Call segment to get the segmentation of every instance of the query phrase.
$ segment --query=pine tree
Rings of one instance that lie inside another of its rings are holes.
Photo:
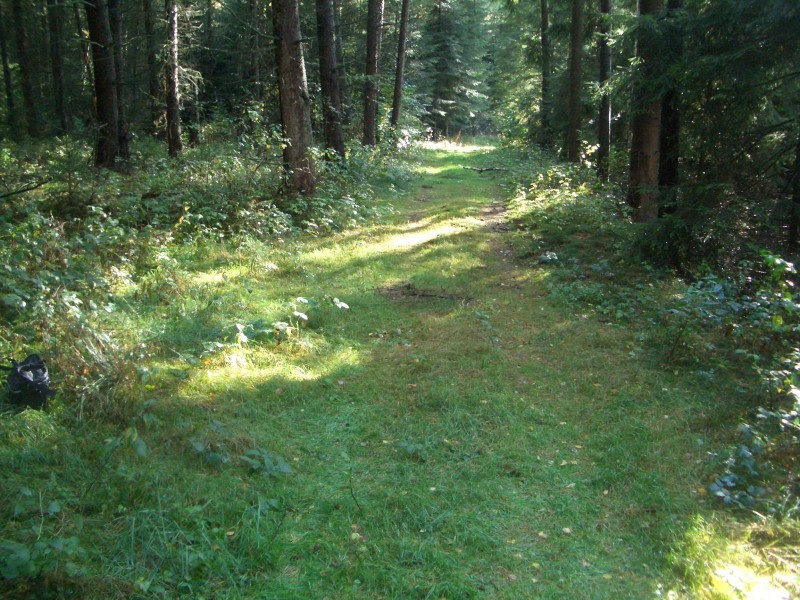
[[[35,94],[36,84],[34,80],[34,73],[29,50],[25,19],[21,0],[12,0],[12,13],[16,37],[17,58],[21,75],[22,83],[23,101],[27,125],[28,136],[36,138],[40,135],[39,117]]]
[[[336,52],[334,9],[333,0],[316,0],[317,29],[319,48],[320,80],[323,99],[323,111],[326,146],[334,150],[343,159],[345,155],[345,145],[342,127],[342,106],[339,85],[339,76]]]
[[[364,122],[363,145],[369,146],[377,144],[379,79],[380,65],[380,52],[381,48],[384,5],[384,0],[368,0],[367,25],[366,58],[364,99]]]
[[[607,181],[609,176],[608,165],[611,141],[611,110],[610,95],[605,87],[611,75],[612,58],[609,38],[611,29],[609,20],[611,13],[611,0],[600,0],[600,28],[598,40],[599,74],[599,84],[601,88],[601,96],[598,117],[598,143],[597,162],[598,176],[603,181]]]
[[[88,0],[84,3],[91,43],[97,116],[100,131],[94,154],[95,166],[114,168],[119,154],[119,136],[117,115],[116,76],[114,67],[113,46],[108,12],[104,0]]]
[[[179,81],[178,77],[179,69],[178,0],[166,0],[166,15],[168,27],[168,37],[169,49],[166,73],[166,111],[168,152],[170,157],[175,157],[182,152],[183,148],[181,136],[180,101]]]
[[[636,93],[631,137],[628,203],[634,210],[634,220],[644,222],[657,219],[659,211],[659,156],[661,117],[661,98],[645,93],[641,84]],[[656,43],[649,31],[641,22],[645,19],[650,19],[663,10],[663,0],[638,0],[640,24],[637,31],[637,55],[642,64],[645,77],[652,72],[658,60]]]
[[[313,195],[316,185],[314,165],[310,152],[312,141],[310,114],[310,100],[308,92],[300,26],[298,0],[275,0],[273,7],[274,28],[276,36],[276,50],[279,78],[279,87],[282,131],[286,141],[283,152],[284,167],[288,177],[288,190],[290,194]]]
[[[62,133],[68,130],[68,125],[66,112],[63,67],[64,69],[64,48],[63,31],[64,9],[58,0],[48,0],[47,7],[47,14],[50,57],[53,91],[54,110],[58,123],[58,131]]]
[[[12,77],[8,54],[5,26],[6,22],[2,14],[2,5],[0,5],[0,51],[2,62],[7,111],[7,121],[9,131],[13,134],[16,129],[16,113]]]
[[[403,81],[405,68],[407,39],[408,35],[408,26],[410,6],[410,0],[402,0],[400,20],[398,36],[398,45],[393,98],[392,111],[390,123],[393,128],[397,127],[400,118],[403,90]]]
[[[572,17],[570,29],[569,93],[568,106],[567,155],[569,162],[575,163],[580,161],[580,140],[579,133],[582,114],[581,92],[582,82],[582,49],[584,33],[584,0],[572,0]]]

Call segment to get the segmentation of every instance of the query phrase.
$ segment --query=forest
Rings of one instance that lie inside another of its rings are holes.
[[[800,595],[800,297],[795,263],[800,256],[800,2],[781,0],[0,0],[0,269],[0,375],[8,380],[0,399],[0,593],[1,597],[394,598],[586,598],[666,596],[672,598],[790,598]]]

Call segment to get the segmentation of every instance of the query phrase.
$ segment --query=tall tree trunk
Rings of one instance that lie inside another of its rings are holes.
[[[788,238],[788,244],[790,251],[796,252],[800,243],[800,143],[800,117],[797,122],[798,128],[798,136],[796,149],[791,200],[788,223],[789,227]]]
[[[78,37],[80,41],[81,59],[84,69],[82,85],[84,89],[88,88],[91,99],[91,115],[96,118],[96,101],[92,84],[93,80],[93,75],[92,71],[90,42],[85,32],[82,24],[81,15],[78,3],[73,3],[73,14]]]
[[[250,27],[249,28],[250,34],[248,42],[249,46],[247,55],[249,63],[248,86],[253,92],[253,96],[255,100],[260,101],[263,99],[263,86],[261,70],[261,51],[262,11],[263,9],[261,0],[249,0],[249,7],[248,7]]]
[[[12,0],[12,9],[16,38],[17,56],[22,82],[23,101],[25,112],[28,135],[37,138],[40,134],[38,114],[36,104],[34,77],[29,52],[24,17],[21,0]]]
[[[159,74],[160,69],[158,63],[155,30],[153,19],[152,0],[142,0],[142,7],[144,18],[144,23],[146,50],[146,56],[148,79],[148,92],[150,104],[150,130],[153,135],[158,131],[158,125],[161,120],[163,113],[163,107],[161,101],[162,79]]]
[[[569,162],[576,163],[580,161],[580,143],[579,132],[582,113],[581,94],[582,72],[582,49],[584,33],[584,0],[572,0],[572,14],[570,42],[569,85],[567,147],[567,157]]]
[[[600,0],[600,10],[601,14],[600,25],[600,35],[598,41],[599,67],[599,83],[601,87],[601,95],[598,119],[598,140],[599,146],[597,156],[598,177],[603,181],[608,181],[609,175],[609,167],[608,163],[610,151],[611,129],[611,110],[610,97],[605,87],[610,77],[612,62],[611,48],[609,43],[611,6],[611,0]]]
[[[399,27],[398,46],[393,101],[391,119],[390,123],[392,128],[396,128],[398,124],[400,116],[402,100],[404,71],[405,64],[407,35],[410,5],[410,0],[402,0],[402,4]]]
[[[634,96],[629,178],[628,203],[634,210],[633,219],[638,222],[652,221],[658,217],[659,209],[659,162],[661,115],[661,99],[643,98],[643,93],[640,85],[638,90],[634,89]],[[640,27],[637,34],[637,55],[641,62],[645,73],[651,72],[658,59],[654,42],[646,33],[644,28]],[[639,18],[651,16],[660,13],[663,9],[663,0],[638,0]]]
[[[284,167],[288,176],[289,192],[294,195],[300,194],[309,195],[314,193],[316,184],[313,164],[309,151],[312,141],[310,110],[310,100],[308,94],[299,17],[298,0],[274,0],[273,8],[274,30],[276,38],[276,54],[279,78],[278,86],[279,90],[283,136],[287,141],[283,151]]]
[[[94,75],[97,119],[100,129],[94,157],[96,166],[113,168],[119,153],[119,143],[114,61],[113,54],[113,45],[108,14],[104,0],[86,0],[84,4],[90,37],[94,70]]]
[[[333,0],[335,25],[335,38],[336,54],[339,77],[339,82],[340,96],[342,108],[342,123],[347,125],[350,121],[350,111],[349,102],[350,94],[347,76],[347,66],[345,59],[342,42],[341,19],[341,9],[337,0]]]
[[[3,73],[7,108],[7,117],[8,129],[12,134],[16,132],[16,111],[14,99],[12,77],[9,61],[7,44],[5,34],[6,34],[5,27],[6,22],[0,13],[0,52],[2,56]]]
[[[659,163],[659,185],[661,189],[662,202],[661,211],[669,214],[674,211],[676,187],[680,184],[679,168],[681,121],[679,101],[679,95],[673,84],[664,94],[661,104],[661,129]],[[683,49],[682,32],[672,25],[670,35],[670,55],[665,59],[672,65],[679,61]],[[667,0],[667,11],[668,21],[674,20],[675,12],[683,8],[683,0]]]
[[[552,146],[551,100],[550,96],[552,69],[551,71],[552,55],[549,28],[549,9],[548,4],[549,0],[541,0],[540,4],[541,12],[541,80],[541,103],[540,112],[541,132],[539,137],[541,142],[544,147],[548,148]]]
[[[379,64],[384,6],[384,0],[368,0],[367,19],[366,64],[365,74],[366,78],[364,94],[364,119],[363,146],[369,146],[377,144],[377,124],[379,81]]]
[[[59,133],[67,132],[68,126],[65,104],[63,68],[63,29],[64,9],[59,0],[48,0],[47,7],[47,13],[51,70],[52,77],[54,109],[58,123]]]
[[[341,102],[338,67],[336,57],[334,8],[332,0],[316,0],[317,31],[319,48],[320,78],[323,101],[324,127],[326,146],[335,151],[340,157],[345,158],[345,145],[342,127],[341,112]]]
[[[125,69],[125,59],[124,54],[125,38],[120,7],[120,0],[108,0],[108,6],[109,18],[114,46],[113,50],[115,71],[116,76],[115,83],[117,98],[118,131],[119,139],[119,156],[125,160],[130,159],[129,140],[129,128],[128,126],[124,77]]]
[[[180,108],[179,80],[178,75],[179,60],[178,53],[178,0],[166,0],[166,14],[168,25],[169,55],[166,73],[166,110],[168,151],[170,157],[176,157],[183,149],[181,137]]]
[[[189,109],[191,117],[190,123],[187,125],[188,133],[188,143],[190,147],[197,147],[201,145],[201,121],[200,98],[200,82],[196,79],[191,82],[192,87],[192,91]]]

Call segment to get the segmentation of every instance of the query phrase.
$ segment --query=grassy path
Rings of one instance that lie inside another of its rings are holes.
[[[184,250],[166,296],[157,291],[135,310],[143,345],[160,362],[147,385],[155,400],[137,426],[150,451],[144,459],[131,452],[97,460],[101,472],[82,461],[86,450],[79,437],[60,448],[50,425],[31,425],[49,449],[15,453],[13,489],[46,480],[39,505],[63,488],[62,510],[51,514],[55,536],[77,535],[93,557],[83,596],[258,598],[642,598],[680,585],[667,553],[677,542],[692,550],[702,537],[700,475],[706,452],[702,435],[708,389],[690,374],[668,371],[639,358],[635,333],[624,326],[604,324],[570,306],[557,306],[544,289],[549,270],[516,259],[508,246],[501,204],[504,194],[493,174],[463,168],[501,165],[504,155],[494,148],[425,149],[412,192],[398,199],[391,221],[328,237]],[[265,340],[259,330],[280,319],[301,330],[277,342]],[[14,528],[24,528],[24,517],[46,523],[39,506],[27,505]]]
[[[258,291],[250,296],[245,310],[258,315],[298,296],[320,301],[320,307],[296,306],[310,316],[299,337],[274,347],[251,344],[205,361],[206,372],[183,383],[170,412],[173,446],[186,453],[186,439],[199,440],[209,467],[189,452],[173,469],[158,460],[148,485],[169,484],[167,504],[186,507],[172,516],[177,540],[188,539],[186,565],[171,567],[188,579],[203,579],[207,592],[266,598],[531,598],[647,597],[676,584],[664,552],[692,526],[697,465],[705,452],[691,425],[704,418],[694,382],[650,369],[632,356],[633,333],[580,315],[579,309],[554,306],[542,291],[546,271],[516,263],[505,243],[499,203],[503,195],[494,178],[463,167],[497,165],[496,149],[425,150],[415,190],[397,203],[397,215],[390,224],[366,228],[270,253],[278,270],[257,275],[259,255],[201,275],[224,290],[244,274]],[[294,472],[271,479],[248,475],[238,466],[214,467],[216,453],[242,451],[255,446],[285,457]],[[348,312],[332,306],[333,296],[350,305]],[[164,560],[171,552],[148,548]]]

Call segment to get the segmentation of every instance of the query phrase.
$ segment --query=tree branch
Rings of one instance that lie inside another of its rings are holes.
[[[10,197],[28,192],[38,188],[42,186],[47,183],[47,179],[39,182],[29,184],[19,189],[13,191],[0,194],[0,201],[4,200]]]

